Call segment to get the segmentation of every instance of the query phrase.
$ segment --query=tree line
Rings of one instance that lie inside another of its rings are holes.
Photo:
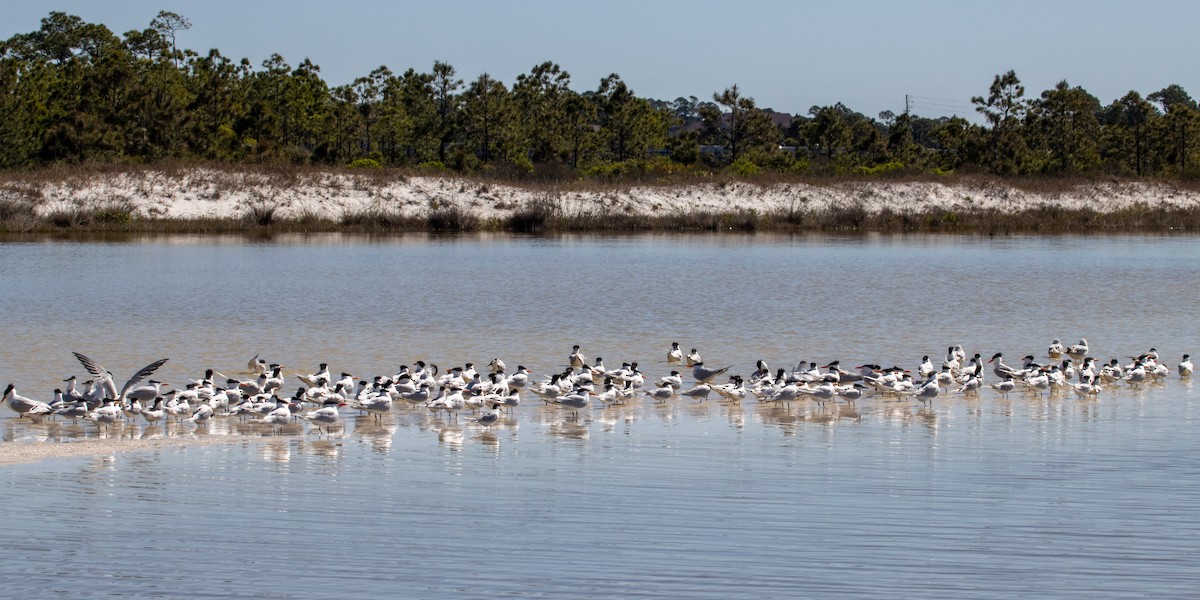
[[[106,27],[62,12],[50,12],[37,31],[15,35],[0,45],[0,169],[22,169],[54,164],[129,163],[177,160],[439,168],[513,176],[540,175],[626,176],[725,169],[744,175],[765,171],[817,175],[949,172],[983,172],[1001,175],[1192,177],[1200,173],[1200,152],[1195,151],[1200,120],[1197,104],[1182,87],[1173,84],[1143,97],[1134,90],[1106,105],[1084,89],[1064,81],[1036,96],[1028,96],[1014,71],[996,75],[986,94],[971,99],[984,121],[976,124],[958,116],[933,118],[885,112],[873,118],[839,104],[811,107],[807,114],[793,116],[763,108],[734,85],[705,100],[686,96],[669,101],[638,97],[616,73],[602,79],[595,88],[577,92],[568,72],[553,62],[540,63],[508,85],[484,73],[467,83],[451,65],[436,61],[428,72],[409,68],[400,74],[382,65],[348,85],[329,86],[308,58],[293,66],[276,53],[255,69],[247,59],[234,60],[213,49],[204,54],[177,47],[177,35],[192,26],[185,17],[163,10],[145,28],[116,35]]]

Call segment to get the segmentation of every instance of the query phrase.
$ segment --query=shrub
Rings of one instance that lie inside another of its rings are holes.
[[[745,178],[757,175],[762,170],[759,166],[749,159],[745,157],[741,157],[729,166],[730,171],[739,177]]]
[[[891,174],[898,174],[905,171],[906,165],[902,162],[893,161],[884,163],[871,167],[861,166],[857,168],[859,174],[869,176],[877,176]]]
[[[352,169],[379,169],[383,167],[378,161],[370,158],[361,158],[353,161],[346,166]]]

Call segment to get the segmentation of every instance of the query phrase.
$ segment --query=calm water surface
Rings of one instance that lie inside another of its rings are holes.
[[[9,513],[0,543],[0,585],[10,597],[152,596],[157,597],[922,597],[1194,597],[1200,586],[1200,430],[1193,386],[1173,376],[1164,384],[1112,391],[1095,400],[1018,396],[940,397],[929,407],[879,398],[823,410],[803,402],[788,408],[681,400],[583,412],[579,418],[527,401],[493,429],[406,409],[377,424],[347,411],[345,428],[327,437],[298,431],[277,437],[224,418],[199,431],[189,425],[121,427],[113,436],[253,435],[251,442],[0,466]],[[312,372],[319,361],[366,378],[421,359],[448,367],[500,357],[543,374],[562,368],[572,343],[612,365],[636,359],[652,377],[669,371],[662,359],[671,340],[701,350],[707,361],[748,375],[757,359],[788,368],[802,359],[916,366],[923,353],[938,357],[953,343],[971,352],[1043,355],[1050,338],[1088,338],[1095,356],[1123,358],[1155,346],[1171,366],[1196,347],[1200,237],[737,236],[370,238],[333,236],[255,241],[172,236],[120,244],[11,239],[0,244],[0,380],[43,400],[69,374],[85,375],[69,352],[88,354],[122,377],[156,358],[170,357],[161,377],[179,386],[208,367],[236,371],[256,352],[294,372]],[[91,425],[19,423],[3,408],[2,444],[67,443],[99,435]]]

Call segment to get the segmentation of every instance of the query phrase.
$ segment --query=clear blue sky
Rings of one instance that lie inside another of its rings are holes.
[[[509,84],[538,63],[551,59],[570,73],[574,90],[594,89],[601,78],[615,71],[639,96],[666,99],[692,95],[705,99],[734,83],[761,106],[794,113],[837,102],[873,117],[882,110],[903,111],[905,94],[917,95],[916,114],[933,117],[949,114],[973,115],[970,96],[985,95],[994,75],[1014,68],[1032,97],[1063,79],[1090,91],[1106,104],[1134,89],[1145,95],[1175,82],[1200,98],[1200,2],[1185,0],[1047,0],[886,2],[882,1],[819,1],[608,0],[589,2],[541,0],[445,1],[295,0],[288,2],[193,0],[28,0],[4,5],[0,37],[33,31],[51,10],[61,10],[107,26],[118,34],[146,27],[159,10],[170,10],[188,17],[194,26],[179,37],[181,46],[204,52],[214,47],[233,59],[249,58],[257,68],[270,53],[281,53],[291,66],[311,57],[331,85],[345,84],[383,64],[399,73],[410,67],[428,72],[435,60],[449,62],[467,82],[484,71]]]

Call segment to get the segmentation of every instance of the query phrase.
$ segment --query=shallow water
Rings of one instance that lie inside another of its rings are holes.
[[[228,418],[196,432],[191,425],[121,426],[112,437],[249,433],[251,442],[0,466],[10,512],[0,550],[0,581],[13,597],[128,595],[179,597],[541,596],[546,597],[1190,597],[1200,582],[1199,526],[1190,514],[1200,499],[1200,443],[1194,387],[1173,377],[1162,384],[1108,392],[1097,401],[1024,396],[940,397],[929,406],[876,398],[827,409],[799,402],[789,408],[677,400],[571,414],[527,400],[510,418],[490,429],[412,409],[378,423],[347,411],[345,427],[325,437],[298,429],[278,437]],[[370,238],[323,236],[250,243],[238,238],[163,238],[123,243],[10,242],[0,245],[0,302],[7,341],[0,348],[0,378],[41,399],[68,374],[84,375],[69,351],[85,352],[121,376],[165,355],[164,380],[179,384],[210,366],[236,371],[255,353],[308,373],[321,361],[369,378],[420,358],[447,366],[499,356],[544,374],[561,368],[574,342],[611,365],[637,359],[651,377],[665,374],[668,342],[699,348],[709,362],[749,374],[756,358],[787,368],[802,359],[915,366],[923,353],[938,359],[949,344],[962,343],[969,352],[1042,355],[1050,338],[1088,338],[1095,356],[1124,358],[1155,346],[1171,366],[1199,337],[1194,306],[1200,239],[1189,237],[734,236]],[[15,423],[6,408],[2,443],[65,443],[99,435],[91,425]]]

